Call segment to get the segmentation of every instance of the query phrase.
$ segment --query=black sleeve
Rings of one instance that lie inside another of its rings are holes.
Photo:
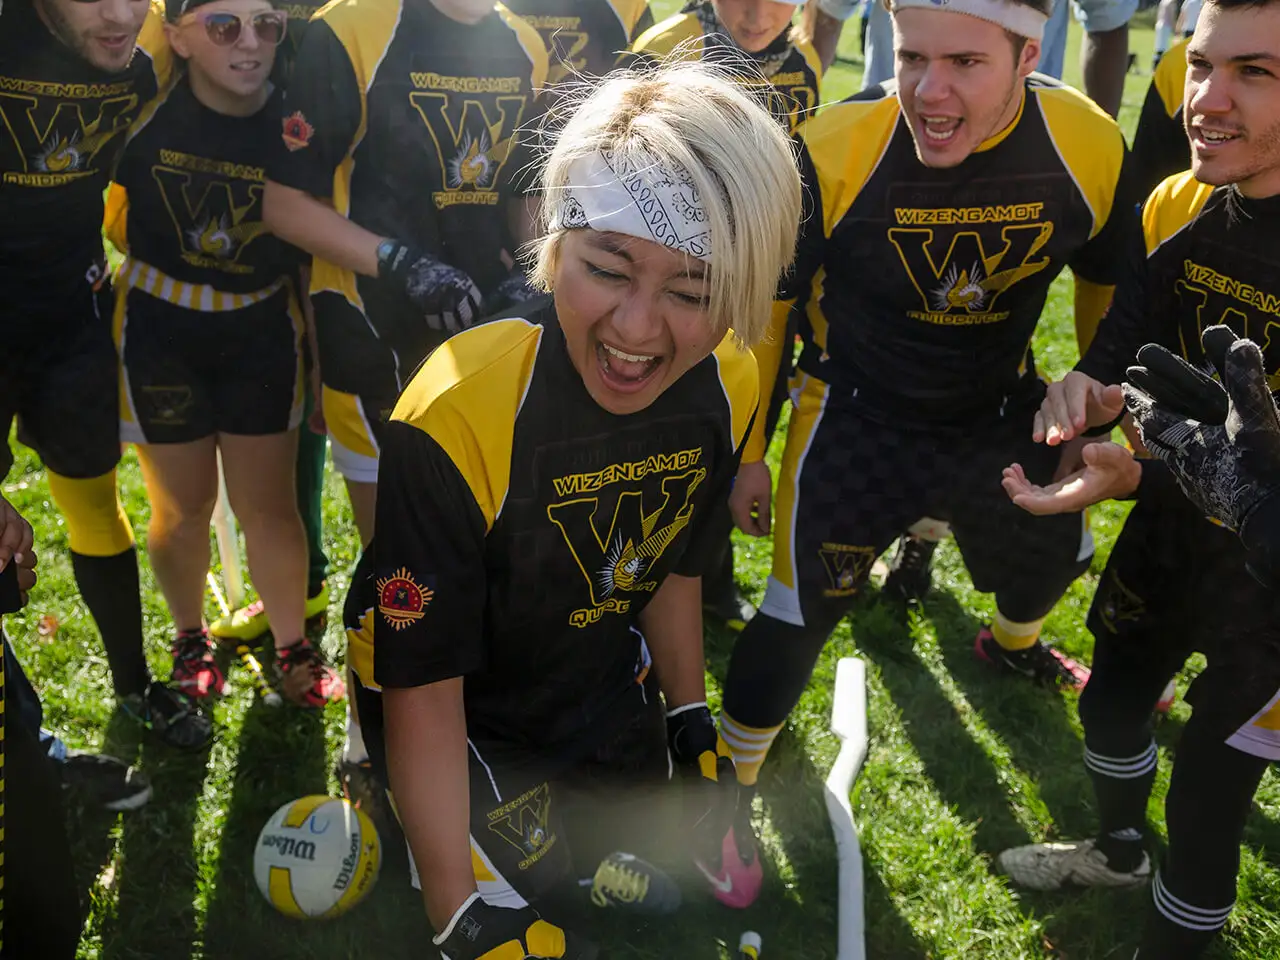
[[[646,4],[645,8],[633,28],[628,43],[632,43],[655,24],[655,20],[651,4]]]
[[[1280,496],[1273,495],[1261,503],[1248,517],[1240,533],[1241,540],[1246,550],[1246,565],[1251,575],[1264,586],[1272,589],[1280,588]]]
[[[310,24],[294,65],[289,86],[283,99],[282,118],[282,148],[272,154],[269,171],[270,179],[319,198],[332,196],[334,173],[352,148],[362,120],[362,107],[357,79],[347,51],[327,23],[320,19]]]
[[[808,293],[812,279],[822,264],[826,243],[823,208],[819,179],[809,151],[801,138],[796,138],[799,149],[799,167],[802,185],[802,212],[795,259],[791,267],[782,277],[776,299],[781,300],[801,299]],[[766,389],[762,384],[761,391]]]
[[[1077,364],[1076,369],[1105,384],[1117,384],[1125,381],[1127,367],[1134,363],[1138,349],[1149,342],[1160,342],[1158,333],[1153,327],[1150,305],[1149,265],[1141,229],[1134,229],[1129,239],[1126,269],[1109,308],[1099,323],[1098,329],[1087,351]]]
[[[1171,118],[1154,83],[1149,88],[1142,107],[1134,142],[1133,153],[1137,184],[1143,191],[1149,192],[1166,178],[1190,168],[1190,147],[1183,123],[1183,115],[1181,109]]]
[[[732,529],[732,519],[728,509],[728,501],[747,440],[751,433],[755,418],[760,412],[758,406],[748,423],[743,442],[709,478],[712,485],[705,507],[692,520],[690,542],[672,571],[679,576],[698,577],[705,573],[716,551],[722,548]]]
[[[482,512],[458,468],[434,438],[407,423],[391,422],[380,458],[374,565],[377,597],[374,636],[374,672],[377,683],[385,687],[414,687],[467,674],[483,667],[487,656],[483,630],[486,589],[484,554],[486,529]]]
[[[1105,286],[1113,286],[1119,283],[1125,263],[1125,254],[1133,237],[1141,234],[1141,222],[1138,211],[1146,193],[1138,188],[1133,158],[1126,146],[1108,219],[1101,229],[1073,255],[1069,263],[1073,273],[1092,283]]]

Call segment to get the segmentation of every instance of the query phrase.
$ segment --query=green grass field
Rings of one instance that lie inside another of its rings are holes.
[[[761,780],[768,881],[760,903],[744,914],[721,908],[690,885],[690,904],[672,921],[642,928],[618,921],[603,931],[607,958],[698,960],[729,957],[743,928],[761,931],[768,960],[821,960],[834,957],[836,868],[820,785],[838,744],[827,729],[835,662],[855,654],[869,663],[871,752],[852,798],[864,848],[868,956],[877,960],[940,958],[1129,960],[1147,898],[1146,892],[1029,896],[1013,892],[991,868],[995,853],[1018,842],[1088,834],[1095,825],[1074,700],[990,675],[969,654],[973,634],[993,610],[989,597],[975,593],[952,545],[939,551],[935,592],[909,620],[879,604],[872,588],[830,642],[806,696],[772,753]],[[43,472],[29,452],[17,447],[18,460],[2,492],[36,525],[42,578],[26,612],[7,621],[7,630],[45,698],[48,724],[75,746],[105,749],[139,762],[155,783],[155,799],[142,811],[117,817],[80,811],[74,824],[80,876],[90,907],[80,955],[85,958],[266,958],[431,958],[428,925],[403,876],[403,857],[393,848],[370,901],[334,923],[298,923],[277,915],[258,894],[252,878],[251,849],[261,825],[279,804],[306,793],[337,791],[330,769],[342,740],[342,707],[318,715],[263,706],[240,664],[231,665],[233,692],[214,709],[222,733],[206,755],[181,755],[146,741],[129,721],[114,716],[108,671],[99,641],[73,584],[62,523],[52,508]],[[1280,958],[1280,779],[1272,772],[1262,786],[1245,837],[1239,906],[1214,957]],[[1065,650],[1088,661],[1092,642],[1082,623],[1104,559],[1123,519],[1123,510],[1109,506],[1095,513],[1099,558],[1051,616],[1045,632]],[[133,455],[121,470],[123,491],[142,549],[148,651],[155,671],[166,677],[169,619],[145,558],[147,502]],[[341,485],[331,476],[326,514],[335,621],[358,545]],[[1045,370],[1060,375],[1075,359],[1068,284],[1058,280],[1035,346]],[[1163,793],[1178,732],[1189,712],[1181,703],[1160,729],[1161,777],[1149,811],[1153,831],[1161,835]],[[770,545],[739,538],[739,577],[759,597],[767,574]],[[838,100],[857,86],[857,32],[851,24],[826,96]],[[717,692],[733,639],[710,634],[708,679]],[[1129,77],[1122,120],[1131,134],[1148,78]],[[1152,33],[1135,29],[1132,45],[1149,64]],[[342,656],[341,632],[334,623],[325,638],[330,654]],[[40,636],[37,624],[47,614],[61,622],[55,636]],[[1068,57],[1068,80],[1078,81],[1076,30]]]

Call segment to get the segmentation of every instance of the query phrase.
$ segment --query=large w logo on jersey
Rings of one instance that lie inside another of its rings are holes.
[[[1227,325],[1239,336],[1254,341],[1261,349],[1271,389],[1280,391],[1280,290],[1265,290],[1211,267],[1186,259],[1183,263],[1183,276],[1174,283],[1175,292],[1183,308],[1180,312],[1180,333],[1184,355],[1193,362],[1205,362],[1200,336],[1207,327],[1219,324]],[[1269,276],[1248,270],[1245,263],[1232,264],[1233,273]]]
[[[442,176],[439,192],[432,190],[437,209],[459,203],[493,204],[499,201],[495,186],[515,143],[528,98],[523,95],[487,97],[471,96],[461,97],[445,92],[420,92],[410,93],[410,101],[425,122],[436,147]]]
[[[0,115],[22,159],[27,174],[60,176],[63,180],[94,173],[93,161],[109,140],[126,130],[138,105],[138,96],[132,93],[96,101],[60,100],[0,93]]]
[[[612,601],[617,593],[654,592],[658,582],[648,576],[663,554],[689,523],[693,516],[692,495],[707,474],[704,467],[662,479],[662,503],[646,514],[641,491],[628,490],[620,494],[608,529],[603,531],[597,526],[596,516],[600,503],[599,497],[577,499],[547,507],[548,516],[560,529],[589,587],[592,604],[599,608]]]
[[[248,272],[252,269],[237,262],[245,247],[265,231],[262,216],[263,184],[249,180],[159,166],[154,166],[152,173],[173,222],[184,260],[197,266],[218,268],[232,273]]]
[[[1005,225],[1000,230],[996,248],[989,253],[979,230],[965,230],[955,233],[945,251],[938,250],[933,228],[891,228],[888,233],[921,299],[922,313],[912,316],[940,323],[957,322],[947,317],[974,318],[958,322],[992,322],[1004,319],[1007,314],[995,312],[996,303],[1003,292],[1020,281],[1045,269],[1050,263],[1049,256],[1035,257],[1053,234],[1053,223]],[[986,231],[988,239],[993,240],[994,230]]]

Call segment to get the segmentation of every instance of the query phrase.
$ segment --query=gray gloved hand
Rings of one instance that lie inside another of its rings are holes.
[[[433,329],[452,334],[468,328],[480,319],[482,299],[479,289],[465,272],[402,242],[397,242],[390,254],[379,263],[379,280],[391,288],[401,292],[422,311],[429,326]]]
[[[1255,509],[1280,489],[1280,423],[1259,347],[1251,341],[1238,338],[1226,325],[1206,328],[1201,338],[1206,355],[1220,377],[1220,383],[1162,347],[1149,343],[1138,352],[1139,365],[1128,368],[1129,383],[1124,386],[1126,406],[1135,417],[1149,452],[1167,464],[1186,496],[1210,517],[1239,532]]]

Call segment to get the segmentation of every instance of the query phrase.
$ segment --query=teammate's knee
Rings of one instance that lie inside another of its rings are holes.
[[[51,497],[66,521],[70,548],[74,552],[82,555],[100,557],[115,556],[133,548],[134,538],[130,522],[117,493],[116,473],[114,469],[106,473],[89,479],[75,479],[47,471]]]

